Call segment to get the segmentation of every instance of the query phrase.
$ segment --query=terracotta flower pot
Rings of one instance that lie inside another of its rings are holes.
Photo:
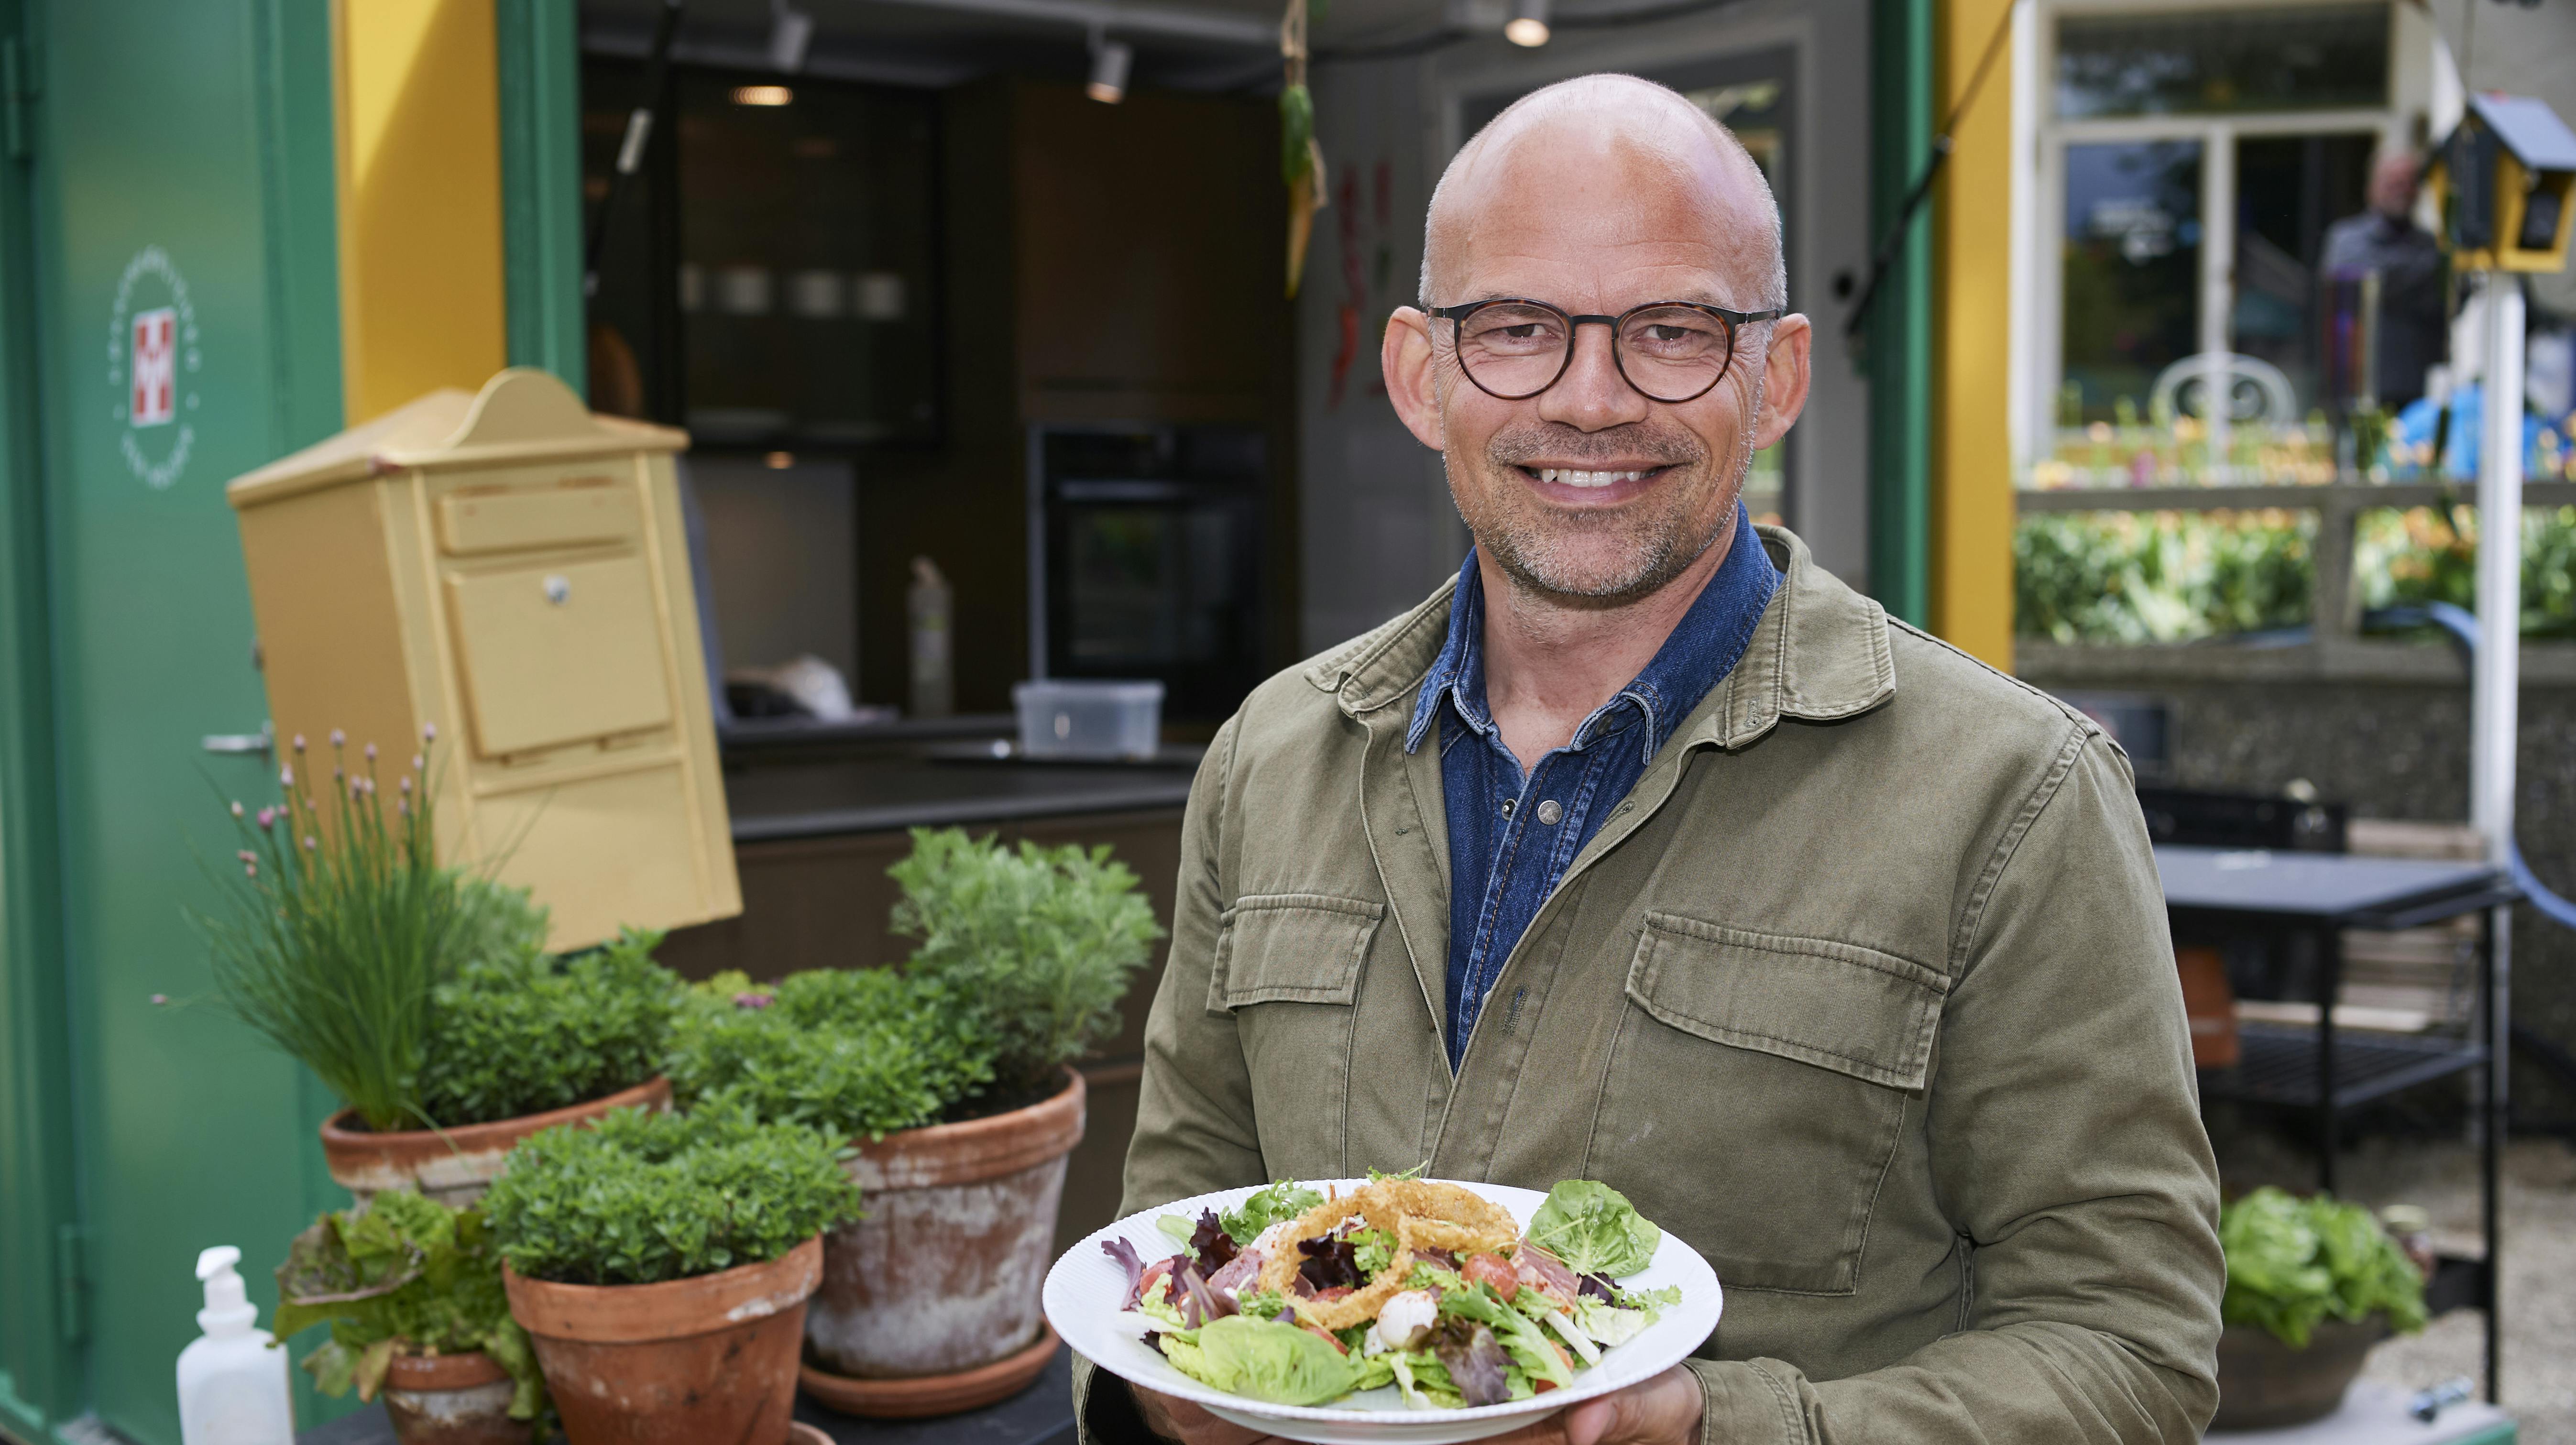
[[[897,1133],[863,1146],[848,1168],[863,1188],[867,1218],[826,1234],[824,1279],[806,1319],[807,1388],[839,1409],[856,1414],[907,1416],[972,1409],[1019,1391],[1050,1359],[1039,1297],[1052,1249],[1067,1158],[1084,1134],[1085,1087],[1079,1074],[1067,1069],[1065,1088],[1047,1100],[1009,1113]]]
[[[2219,1405],[2210,1430],[2272,1430],[2321,1418],[2337,1410],[2371,1348],[2390,1333],[2383,1318],[2376,1315],[2357,1323],[2328,1319],[2316,1324],[2306,1348],[2296,1350],[2257,1325],[2226,1325],[2218,1349]]]
[[[615,1108],[645,1105],[660,1109],[669,1107],[672,1089],[666,1078],[657,1076],[641,1084],[595,1100],[520,1118],[435,1130],[371,1132],[358,1125],[354,1111],[342,1110],[319,1129],[330,1176],[362,1202],[383,1189],[413,1189],[438,1202],[458,1207],[476,1202],[502,1170],[508,1150],[530,1135],[557,1124],[594,1119]]]
[[[698,1277],[647,1285],[587,1286],[528,1279],[505,1267],[504,1280],[513,1315],[529,1333],[570,1445],[788,1445],[807,1301],[822,1276],[823,1247],[819,1238],[801,1244],[779,1259]]]
[[[387,1414],[399,1445],[529,1445],[534,1433],[533,1423],[508,1418],[515,1383],[498,1363],[480,1351],[432,1356],[396,1356],[390,1362],[382,1393]]]

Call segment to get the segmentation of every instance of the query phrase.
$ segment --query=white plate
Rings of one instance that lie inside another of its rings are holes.
[[[1164,1327],[1144,1314],[1119,1311],[1128,1284],[1124,1269],[1101,1249],[1104,1241],[1123,1238],[1148,1264],[1175,1252],[1172,1240],[1155,1225],[1159,1216],[1176,1213],[1195,1220],[1204,1209],[1228,1210],[1255,1191],[1248,1187],[1205,1194],[1130,1216],[1087,1237],[1053,1264],[1042,1297],[1047,1318],[1068,1344],[1106,1370],[1142,1387],[1198,1403],[1231,1422],[1291,1439],[1330,1445],[1447,1445],[1498,1435],[1575,1403],[1653,1377],[1686,1358],[1714,1332],[1722,1309],[1722,1290],[1710,1266],[1692,1249],[1667,1230],[1648,1269],[1620,1282],[1627,1289],[1681,1288],[1682,1304],[1662,1311],[1656,1323],[1622,1346],[1605,1350],[1600,1365],[1576,1371],[1574,1386],[1519,1401],[1455,1409],[1410,1408],[1394,1386],[1358,1393],[1326,1408],[1279,1405],[1217,1391],[1181,1373],[1140,1341],[1144,1330]],[[1523,1228],[1546,1197],[1542,1192],[1491,1184],[1467,1184],[1467,1188],[1506,1207]],[[1309,1187],[1337,1186],[1343,1194],[1365,1185],[1366,1180],[1303,1181]]]

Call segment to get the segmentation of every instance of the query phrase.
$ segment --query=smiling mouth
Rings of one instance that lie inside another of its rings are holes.
[[[1522,465],[1519,469],[1539,482],[1582,488],[1605,488],[1624,482],[1643,481],[1670,469],[1669,465],[1619,470],[1596,470]]]

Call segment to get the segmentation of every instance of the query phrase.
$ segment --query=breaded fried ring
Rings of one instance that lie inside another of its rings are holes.
[[[1481,1252],[1500,1253],[1517,1239],[1516,1231],[1509,1229],[1493,1230],[1445,1221],[1406,1216],[1400,1219],[1396,1237],[1406,1249],[1439,1248],[1463,1255]]]

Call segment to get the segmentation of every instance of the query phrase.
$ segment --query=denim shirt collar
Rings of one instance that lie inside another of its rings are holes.
[[[1569,745],[1575,752],[1637,720],[1643,723],[1643,757],[1651,758],[1672,730],[1734,666],[1781,581],[1740,499],[1729,553],[1654,656],[1634,680],[1583,721]],[[1466,727],[1490,738],[1495,730],[1488,701],[1482,652],[1483,598],[1476,551],[1471,547],[1457,578],[1445,644],[1425,677],[1405,739],[1406,752],[1417,750],[1446,701]]]

